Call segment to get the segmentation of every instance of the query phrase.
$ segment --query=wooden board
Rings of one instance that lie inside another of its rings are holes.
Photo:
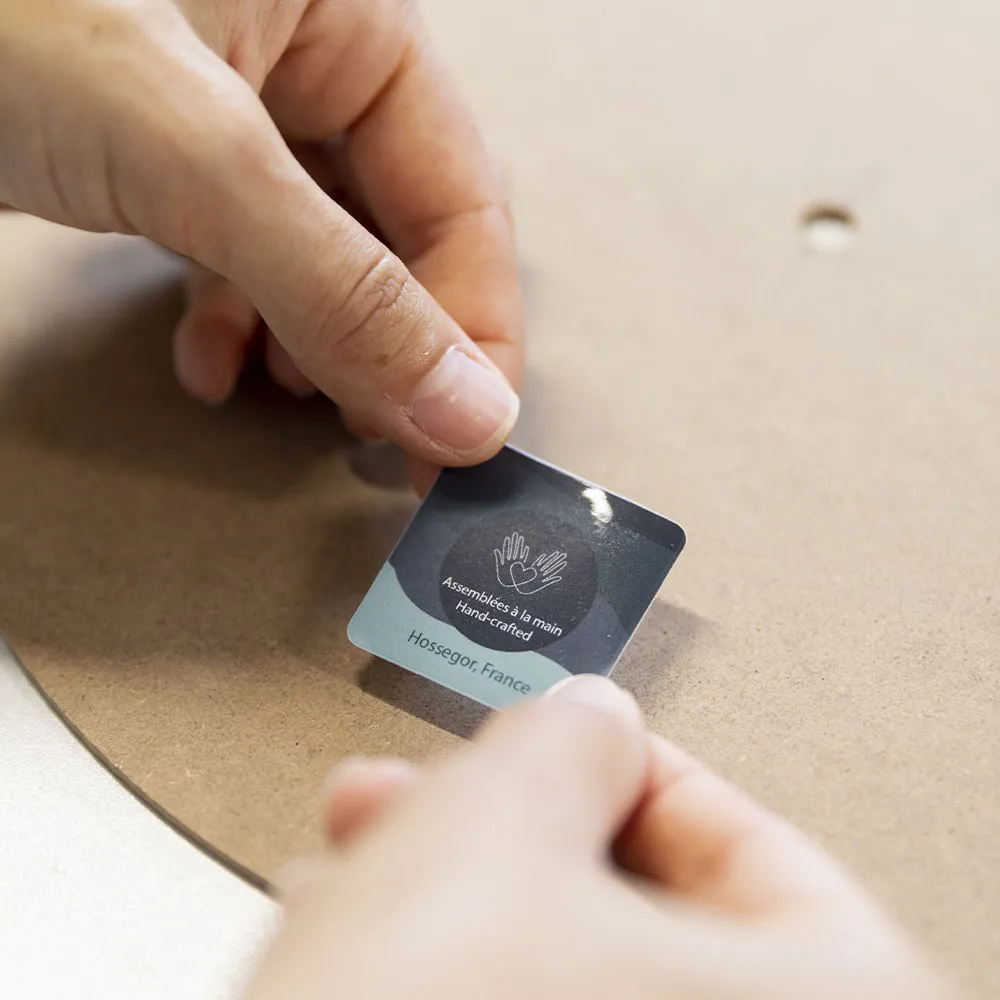
[[[906,922],[963,971],[984,998],[1000,990],[1000,301],[994,228],[1000,215],[999,8],[982,0],[900,6],[879,0],[581,4],[560,0],[517,0],[497,6],[436,0],[426,6],[434,30],[510,169],[521,233],[533,341],[518,444],[681,521],[691,542],[623,664],[619,679],[638,693],[655,727],[701,754],[817,836],[858,869]],[[163,807],[239,862],[267,877],[286,856],[316,843],[315,790],[329,765],[346,754],[393,752],[424,758],[455,745],[479,717],[460,701],[350,648],[343,628],[413,507],[409,497],[360,482],[350,469],[351,444],[323,403],[301,404],[253,385],[228,409],[211,413],[182,398],[168,371],[168,334],[180,304],[173,263],[129,241],[81,236],[8,213],[0,230],[0,628],[52,696],[108,758]],[[809,249],[802,214],[829,202],[852,214],[851,245],[838,253]]]

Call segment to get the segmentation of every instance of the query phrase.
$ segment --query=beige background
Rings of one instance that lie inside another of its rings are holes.
[[[1000,7],[987,2],[712,2],[513,0],[502,5],[436,0],[426,5],[434,31],[512,172],[529,298],[533,355],[517,443],[681,521],[691,542],[623,663],[619,678],[640,696],[656,728],[689,746],[819,837],[865,876],[904,920],[958,967],[984,998],[1000,989],[1000,333],[996,222],[1000,217]],[[343,754],[391,752],[423,757],[455,745],[479,715],[459,701],[349,647],[343,628],[413,507],[409,497],[363,484],[351,473],[349,443],[324,404],[298,404],[258,385],[220,413],[186,402],[170,380],[168,334],[180,303],[172,262],[129,241],[82,236],[5,213],[0,229],[0,628],[47,690],[102,752],[147,794],[220,849],[262,876],[315,841],[315,789],[327,767]],[[811,205],[832,199],[857,217],[854,246],[836,255],[808,251],[798,220]]]

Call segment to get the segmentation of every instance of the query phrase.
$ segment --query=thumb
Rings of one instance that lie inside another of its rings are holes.
[[[643,720],[635,700],[605,678],[581,675],[556,687],[543,699],[520,704],[489,722],[470,749],[430,777],[419,804],[433,828],[460,831],[464,843],[470,832],[496,854],[538,851],[592,855],[604,853],[617,830],[637,805],[644,786],[647,762]]]
[[[242,193],[240,204],[251,210],[233,212],[234,223],[221,259],[229,278],[248,292],[262,316],[303,374],[337,403],[413,455],[441,465],[474,463],[490,457],[503,445],[518,415],[518,398],[502,373],[415,280],[401,261],[315,186],[310,177],[294,161],[285,163],[279,177],[266,176]]]
[[[290,151],[255,92],[224,64],[213,69],[214,85],[197,118],[186,119],[171,140],[169,202],[158,189],[145,193],[161,203],[156,223],[143,231],[228,279],[246,293],[297,366],[323,393],[412,455],[439,465],[472,464],[492,456],[505,441],[518,415],[518,396],[490,359],[443,310],[393,254],[322,191]]]

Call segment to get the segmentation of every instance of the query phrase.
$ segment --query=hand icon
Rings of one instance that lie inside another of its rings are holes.
[[[557,551],[550,555],[540,554],[527,570],[520,582],[515,579],[515,587],[520,594],[527,596],[538,592],[562,580],[560,573],[567,565],[567,554]]]
[[[567,566],[567,553],[557,551],[549,555],[544,553],[538,556],[531,565],[528,565],[530,550],[523,536],[514,531],[511,535],[505,537],[502,547],[494,550],[496,565],[497,579],[502,586],[515,589],[521,595],[527,596],[537,593],[561,580],[561,571]]]
[[[516,532],[513,533],[505,538],[501,549],[494,549],[498,582],[504,587],[515,588],[516,584],[512,572],[512,566],[517,565],[523,574],[530,551],[523,536]]]

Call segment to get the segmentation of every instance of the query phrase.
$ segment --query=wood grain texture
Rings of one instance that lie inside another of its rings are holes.
[[[996,219],[1000,217],[999,8],[985,0],[899,5],[877,0],[603,4],[516,0],[498,6],[436,0],[425,5],[434,32],[510,169],[528,282],[532,353],[518,444],[681,521],[691,542],[620,670],[660,731],[683,742],[830,845],[985,997],[1000,991],[1000,286],[996,280]],[[348,647],[344,626],[412,508],[409,499],[356,481],[332,409],[250,387],[231,408],[210,413],[183,399],[170,380],[166,337],[180,303],[168,263],[128,241],[79,236],[10,214],[0,219],[0,626],[37,677],[92,740],[163,806],[232,856],[263,874],[315,841],[315,790],[327,766],[346,753],[389,752],[425,757],[455,745],[477,720],[461,702]],[[813,204],[842,204],[857,220],[853,246],[836,255],[808,251],[799,221]]]

